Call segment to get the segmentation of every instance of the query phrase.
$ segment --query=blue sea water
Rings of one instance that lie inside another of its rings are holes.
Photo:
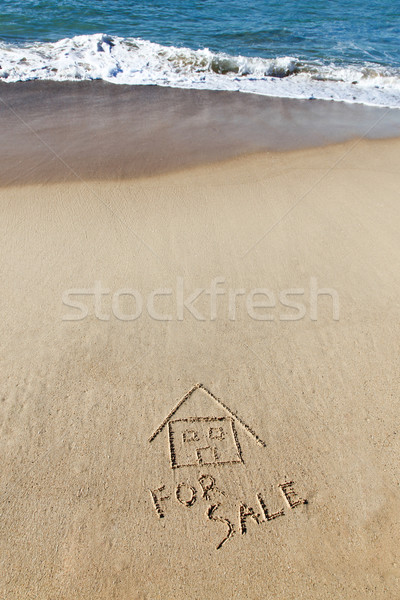
[[[400,3],[390,0],[285,0],[191,0],[151,0],[143,1],[116,0],[89,2],[85,0],[0,0],[0,79],[11,81],[31,79],[104,79],[117,83],[169,85],[213,89],[228,89],[281,96],[312,97],[361,102],[386,106],[400,106]]]

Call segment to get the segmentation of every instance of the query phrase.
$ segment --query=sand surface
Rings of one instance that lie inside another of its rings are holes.
[[[399,381],[400,254],[399,249],[400,141],[359,141],[287,153],[262,153],[149,178],[6,187],[0,190],[1,266],[0,530],[1,534],[0,597],[9,600],[117,600],[333,599],[398,598],[400,594]],[[211,290],[223,291],[212,306],[212,293],[201,292],[194,305],[187,305],[197,288]],[[229,303],[228,290],[238,290],[234,312]],[[315,287],[330,291],[315,303]],[[142,316],[135,317],[142,297]],[[284,306],[281,300],[305,307]]]
[[[348,103],[266,97],[244,93],[190,90],[145,86],[117,85],[100,81],[69,82],[30,81],[11,84],[0,83],[0,185],[87,180],[119,180],[162,173],[261,151],[290,150],[344,142],[360,136],[370,139],[400,137],[400,111]]]

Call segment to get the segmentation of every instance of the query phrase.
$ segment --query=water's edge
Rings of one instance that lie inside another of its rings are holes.
[[[0,81],[11,82],[35,80],[64,81],[101,80],[116,84],[165,86],[188,89],[238,91],[267,96],[303,99],[320,99],[394,108],[400,108],[400,68],[371,62],[351,63],[305,59],[282,55],[271,58],[227,54],[208,50],[162,45],[138,38],[125,38],[101,34],[75,36],[54,42],[36,42],[32,44],[15,44],[0,42]]]
[[[254,152],[291,150],[342,142],[358,137],[375,138],[400,137],[400,111],[334,102],[284,99],[220,91],[181,90],[167,87],[115,85],[100,81],[88,82],[36,82],[0,84],[0,125],[3,142],[0,146],[0,185],[11,185],[36,182],[69,181],[79,179],[120,179],[148,175],[226,159]]]

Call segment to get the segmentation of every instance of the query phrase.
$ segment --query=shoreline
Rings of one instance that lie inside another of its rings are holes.
[[[15,2],[3,0],[0,38],[0,513],[0,600],[382,600],[400,597],[400,197],[400,12],[387,0],[370,3],[160,2]]]
[[[187,90],[153,86],[125,86],[97,81],[76,83],[60,82],[29,82],[0,84],[0,93],[3,109],[0,114],[3,142],[0,152],[0,186],[36,183],[42,184],[75,180],[126,180],[166,173],[265,152],[282,152],[340,144],[362,137],[369,139],[389,139],[400,137],[400,111],[321,100],[297,100],[259,96],[235,92]]]
[[[217,42],[213,50],[208,48],[208,43],[195,47],[169,44],[165,45],[147,39],[115,36],[104,33],[93,33],[59,39],[53,43],[38,40],[31,45],[0,45],[0,80],[8,82],[33,81],[89,81],[100,80],[119,85],[152,85],[174,87],[180,89],[237,91],[270,97],[331,100],[375,106],[400,108],[398,88],[400,74],[398,60],[388,56],[382,61],[370,61],[371,57],[364,54],[359,60],[329,51],[323,60],[321,54],[306,57],[307,49],[303,48],[299,55],[287,55],[288,47],[282,47],[277,55],[262,48],[259,56],[253,50],[248,54],[249,46],[245,43],[238,55],[232,46],[225,53]]]

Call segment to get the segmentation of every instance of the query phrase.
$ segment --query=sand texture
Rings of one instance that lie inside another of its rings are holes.
[[[400,597],[399,391],[400,243],[400,144],[399,140],[354,142],[282,153],[266,152],[147,178],[2,187],[0,191],[1,263],[0,531],[1,541],[0,597],[9,600],[213,600],[376,599]],[[229,304],[228,291],[236,290],[235,312]],[[315,287],[326,292],[313,304]],[[142,298],[142,315],[133,319]]]

